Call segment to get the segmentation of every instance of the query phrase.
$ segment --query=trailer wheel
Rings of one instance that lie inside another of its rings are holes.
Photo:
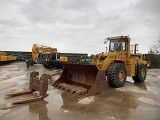
[[[109,68],[107,72],[107,76],[109,85],[113,87],[117,87],[115,88],[121,87],[125,84],[127,75],[126,68],[124,64],[120,63],[113,63]]]
[[[134,76],[132,77],[135,82],[144,82],[146,78],[147,72],[146,66],[142,64],[138,64],[137,67],[136,72],[136,76]]]

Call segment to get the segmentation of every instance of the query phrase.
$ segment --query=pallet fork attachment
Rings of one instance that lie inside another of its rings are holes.
[[[39,96],[30,95],[27,97],[23,97],[13,101],[12,103],[15,104],[21,103],[25,103],[37,101],[42,100],[49,95],[47,93],[46,95],[48,88],[48,79],[52,79],[51,76],[52,75],[46,74],[42,74],[39,80],[39,77],[38,79],[39,72],[33,71],[30,75],[30,80],[29,89],[25,89],[23,88],[14,90],[6,94],[6,96],[11,96],[9,97],[17,96],[25,94],[30,94],[36,91],[40,92],[39,93]]]

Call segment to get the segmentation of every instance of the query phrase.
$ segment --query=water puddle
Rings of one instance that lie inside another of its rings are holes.
[[[0,90],[3,89],[11,87],[16,85],[16,82],[1,82],[0,85]]]
[[[159,106],[160,108],[160,102],[152,99],[150,98],[141,97],[137,99],[144,103],[151,105]]]
[[[116,90],[123,91],[130,91],[143,94],[149,94],[149,92],[140,88],[136,87],[137,86],[134,86],[130,87],[126,87],[116,88]]]

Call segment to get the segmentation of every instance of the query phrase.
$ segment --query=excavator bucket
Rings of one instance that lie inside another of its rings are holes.
[[[64,67],[61,75],[58,80],[57,79],[53,85],[55,87],[66,91],[72,93],[78,94],[80,95],[91,96],[101,92],[102,91],[106,88],[107,83],[105,73],[105,71],[99,70],[95,65],[91,65],[75,64],[64,64]]]

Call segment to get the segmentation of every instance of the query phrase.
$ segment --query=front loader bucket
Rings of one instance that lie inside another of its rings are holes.
[[[61,75],[58,80],[57,79],[53,85],[54,86],[58,88],[72,93],[88,96],[94,95],[101,92],[102,91],[106,88],[107,83],[105,73],[105,71],[99,70],[95,65],[91,65],[73,64],[64,64],[64,68]]]

